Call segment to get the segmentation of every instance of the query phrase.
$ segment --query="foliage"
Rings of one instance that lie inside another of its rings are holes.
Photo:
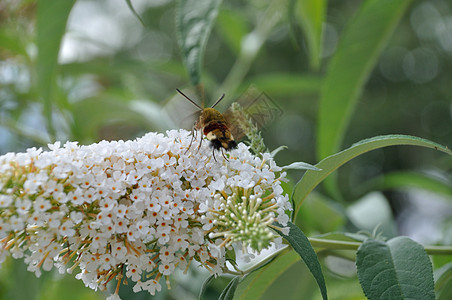
[[[217,99],[223,92],[231,102],[252,84],[269,94],[284,109],[284,115],[269,125],[263,135],[270,150],[285,144],[289,147],[276,156],[282,166],[300,160],[319,163],[305,171],[289,171],[291,181],[284,187],[294,203],[293,224],[301,228],[290,231],[287,241],[292,247],[271,254],[231,278],[211,278],[202,285],[204,275],[190,269],[190,284],[179,278],[172,289],[162,291],[160,298],[196,298],[202,286],[203,298],[244,299],[266,299],[283,294],[292,299],[326,298],[325,288],[330,299],[381,298],[390,283],[399,299],[415,294],[428,298],[448,299],[452,292],[451,208],[452,188],[450,181],[451,151],[445,146],[452,138],[449,108],[452,95],[448,84],[452,79],[447,67],[452,63],[450,35],[452,5],[443,1],[370,0],[361,1],[275,0],[263,3],[259,1],[165,1],[138,3],[129,0],[77,1],[23,0],[0,3],[0,136],[0,152],[19,151],[31,146],[43,146],[56,140],[76,140],[83,144],[102,140],[131,139],[146,132],[177,128],[186,110],[174,89],[185,87],[194,91],[202,102],[206,99]],[[68,298],[65,288],[81,284],[50,275],[39,279],[27,278],[20,283],[34,288],[35,299]],[[9,278],[19,272],[12,261],[6,261],[1,270],[0,298],[29,296]],[[426,235],[440,238],[422,240],[415,230],[407,230],[413,217],[420,224],[431,224]],[[410,209],[418,198],[424,210],[440,207],[428,216],[413,213]],[[71,288],[71,299],[95,298],[97,294],[87,295],[83,288]],[[322,272],[305,265],[301,261],[320,262]],[[417,273],[416,282],[402,273],[407,269]],[[387,282],[379,284],[372,280],[389,273]],[[379,195],[378,202],[366,201],[368,195]],[[93,36],[79,25],[101,33]],[[317,253],[297,251],[312,248]]]

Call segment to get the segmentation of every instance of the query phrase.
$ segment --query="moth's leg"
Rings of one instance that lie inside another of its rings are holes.
[[[222,156],[227,160],[225,161],[229,161],[227,157],[226,158],[224,150],[222,147],[221,150]]]
[[[200,149],[202,144],[203,138],[202,133],[201,136],[200,142],[198,147],[197,151],[198,153]]]
[[[192,137],[189,145],[187,149],[184,154],[186,154],[188,152],[192,145],[194,139],[196,139],[197,134],[197,130],[195,130],[195,127],[192,127],[192,129],[191,133]]]
[[[212,154],[215,161],[216,163],[217,161],[215,155],[215,148],[212,147]]]

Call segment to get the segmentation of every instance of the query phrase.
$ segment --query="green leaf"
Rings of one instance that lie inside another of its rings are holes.
[[[21,38],[18,38],[16,33],[6,29],[7,28],[3,28],[1,29],[0,30],[0,41],[2,41],[2,49],[4,52],[9,51],[15,55],[21,55],[25,57],[28,57],[26,49],[26,46],[24,42]]]
[[[0,126],[3,126],[7,128],[16,135],[24,137],[32,141],[38,145],[42,146],[46,146],[47,144],[51,143],[49,136],[44,132],[34,127],[25,125],[20,122],[7,116],[3,116],[0,120]]]
[[[145,26],[144,22],[140,16],[136,11],[132,4],[131,0],[125,0],[127,5],[131,11],[134,16],[138,19],[143,26]]]
[[[178,42],[181,49],[183,58],[192,84],[196,85],[200,83],[201,71],[201,63],[203,56],[205,47],[210,33],[218,13],[219,8],[222,1],[220,0],[177,0],[176,21],[176,28],[178,36]]]
[[[341,37],[336,52],[331,60],[323,86],[319,110],[319,118],[317,139],[318,143],[318,157],[323,158],[334,153],[339,150],[347,127],[364,85],[380,54],[397,24],[402,17],[410,1],[404,0],[367,0],[362,6],[356,15],[347,25]]]
[[[274,158],[279,152],[288,148],[289,147],[282,145],[284,146],[281,146],[277,148],[270,153],[271,157],[273,157]]]
[[[316,167],[308,163],[302,162],[294,162],[289,165],[283,166],[282,169],[287,170],[287,169],[302,170],[310,170],[321,171],[321,169],[319,169]]]
[[[242,40],[246,35],[249,31],[246,17],[244,16],[242,12],[230,10],[222,10],[219,14],[217,20],[217,27],[219,35],[221,36],[225,43],[233,51],[236,56],[240,54]]]
[[[436,300],[448,300],[452,299],[452,279],[450,279],[447,286],[439,292],[438,291]]]
[[[363,243],[358,250],[356,263],[358,272],[358,277],[361,285],[366,296],[370,299],[435,299],[432,266],[428,256],[422,246],[407,237],[397,237],[385,243],[381,241],[373,240],[368,240]]]
[[[425,190],[444,195],[452,198],[452,186],[447,182],[438,178],[433,178],[427,174],[423,174],[414,172],[402,172],[396,172],[388,173],[373,179],[368,182],[363,184],[364,191],[361,191],[361,193],[365,193],[365,191],[373,190],[399,189],[406,188],[416,188]]]
[[[270,263],[258,269],[246,277],[239,285],[236,292],[235,299],[245,300],[250,299],[261,299],[265,295],[272,284],[277,281],[280,276],[281,276],[295,264],[300,261],[298,254],[294,251],[288,251],[279,255]]]
[[[316,94],[320,92],[321,88],[321,78],[316,76],[296,73],[273,73],[269,74],[264,74],[253,77],[243,85],[243,90],[251,84],[255,85],[259,89],[273,95],[304,94]]]
[[[290,228],[289,235],[285,235],[282,231],[276,230],[278,234],[285,238],[302,259],[313,275],[316,280],[321,292],[323,299],[327,299],[327,292],[325,282],[319,261],[317,255],[311,245],[308,239],[304,234],[302,230],[293,223],[289,222],[288,227]],[[283,226],[278,224],[278,228]]]
[[[334,155],[329,156],[315,166],[323,170],[321,171],[315,171],[307,170],[299,182],[296,185],[292,197],[295,204],[294,218],[295,220],[298,213],[304,200],[311,191],[330,174],[345,163],[358,156],[369,151],[385,147],[397,145],[408,145],[421,146],[434,149],[452,155],[452,152],[446,147],[428,140],[406,135],[388,135],[384,136],[379,136],[361,141],[353,145],[349,148]]]
[[[340,232],[330,232],[325,234],[317,235],[313,238],[309,238],[311,239],[332,240],[338,241],[355,242],[363,242],[363,241],[368,239],[370,237],[367,235],[362,234],[358,233]]]
[[[221,300],[229,300],[233,299],[235,291],[236,291],[238,284],[240,281],[240,276],[236,276],[231,280],[223,291],[220,295],[218,299]]]
[[[67,20],[70,12],[76,0],[55,1],[51,0],[39,0],[37,6],[37,19],[36,23],[38,56],[37,57],[37,86],[40,99],[44,105],[44,114],[47,121],[47,128],[53,137],[54,131],[52,120],[53,90],[56,85],[57,63],[60,46],[62,38],[65,32]]]
[[[313,192],[307,198],[303,204],[303,208],[293,221],[297,226],[303,226],[304,232],[309,235],[312,232],[316,233],[321,232],[329,232],[339,230],[346,224],[347,220],[345,216],[345,211],[342,207],[325,196],[324,194]]]
[[[109,94],[105,94],[95,98],[89,98],[73,103],[72,108],[74,119],[72,126],[72,132],[76,140],[82,143],[91,142],[97,139],[97,135],[100,129],[107,124],[118,123],[126,124],[130,126],[134,125],[151,129],[152,128],[161,130],[163,129],[158,127],[166,122],[159,106],[149,102],[144,102],[136,101],[126,102],[120,97]]]
[[[203,295],[205,292],[207,288],[207,287],[211,281],[215,278],[215,275],[213,274],[209,276],[203,283],[201,287],[200,292],[198,298],[200,300],[201,300]]]
[[[41,291],[38,295],[34,295],[30,298],[20,298],[18,297],[14,299],[34,299],[57,300],[65,299],[66,300],[101,300],[105,299],[105,295],[100,294],[91,289],[87,289],[84,284],[74,277],[68,274],[55,278],[54,273],[50,272],[46,272],[49,279],[45,282],[42,283],[43,287]]]
[[[302,29],[306,37],[306,40],[310,54],[310,62],[312,67],[318,68],[320,64],[320,58],[322,49],[323,31],[323,25],[325,17],[326,11],[326,0],[298,0],[297,2],[296,11],[299,21],[302,26]]]
[[[349,219],[358,229],[370,232],[375,231],[386,237],[393,237],[397,235],[397,228],[392,211],[387,199],[383,193],[374,191],[367,194],[353,203],[354,204],[348,206],[346,210]]]
[[[452,262],[447,264],[436,270],[435,270],[434,274],[435,284],[435,289],[436,291],[440,291],[443,289],[447,289],[448,284],[452,283]],[[448,289],[452,291],[452,287]]]

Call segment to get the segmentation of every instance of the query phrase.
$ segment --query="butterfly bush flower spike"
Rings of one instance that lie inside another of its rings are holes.
[[[190,149],[191,134],[187,131],[179,130],[164,134],[151,133],[133,141],[102,142],[84,147],[70,142],[61,146],[59,142],[49,146],[49,151],[33,148],[24,153],[9,153],[0,157],[0,263],[9,255],[16,259],[23,258],[29,270],[39,276],[43,270],[47,271],[55,267],[62,273],[73,273],[90,288],[104,290],[108,282],[114,279],[118,281],[117,289],[110,299],[119,299],[118,290],[123,278],[132,283],[134,292],[146,291],[153,295],[161,289],[162,277],[169,285],[169,277],[176,269],[187,270],[193,259],[217,276],[227,271],[225,253],[233,248],[258,252],[269,247],[272,243],[281,244],[281,240],[272,229],[274,221],[286,227],[288,220],[286,212],[292,208],[280,185],[286,176],[267,153],[258,158],[250,153],[247,146],[241,143],[236,150],[230,151],[228,159],[213,160],[211,149],[204,143],[199,151]]]

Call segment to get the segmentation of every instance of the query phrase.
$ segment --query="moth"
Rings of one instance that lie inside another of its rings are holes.
[[[224,154],[223,149],[227,151],[237,148],[237,144],[229,128],[228,123],[222,113],[214,108],[224,97],[224,93],[210,108],[202,108],[180,90],[176,89],[179,93],[199,109],[200,111],[199,117],[193,128],[196,133],[200,129],[207,139],[208,139],[213,150],[213,156],[216,161],[214,151],[217,150],[221,150],[224,158],[227,159]],[[192,140],[189,147],[191,146],[193,139]],[[199,146],[201,146],[202,140]]]
[[[203,108],[180,90],[176,89],[179,93],[197,108],[199,116],[192,127],[193,134],[189,149],[199,130],[207,139],[213,149],[213,154],[215,161],[215,150],[221,151],[224,158],[226,159],[224,151],[229,151],[237,147],[237,141],[241,140],[247,133],[242,126],[245,120],[253,124],[256,129],[262,128],[268,123],[282,115],[282,109],[265,93],[260,91],[252,85],[223,113],[214,108],[224,99],[224,93],[211,107]],[[171,109],[171,116],[174,116],[174,110],[181,110],[180,103],[177,108]],[[202,138],[198,148],[201,148]]]

